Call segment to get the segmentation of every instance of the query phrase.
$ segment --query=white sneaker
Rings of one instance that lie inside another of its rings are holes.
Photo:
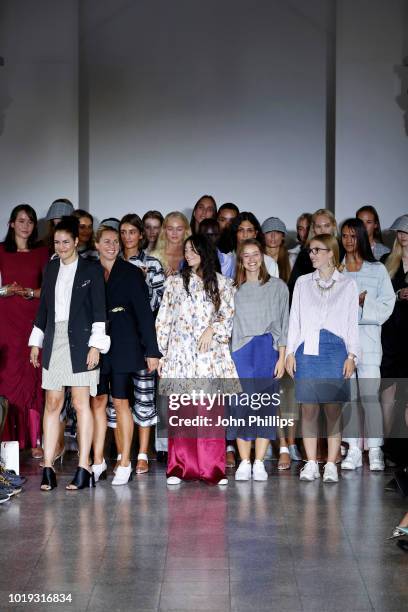
[[[384,460],[384,456],[382,451],[380,447],[374,448],[369,448],[369,461],[370,471],[384,471],[385,467]]]
[[[300,472],[300,477],[299,475],[300,480],[308,481],[312,481],[316,479],[320,478],[319,467],[317,461],[308,460],[305,465]]]
[[[171,476],[167,478],[167,484],[170,485],[177,485],[181,483],[181,479],[179,477],[173,476]]]
[[[115,486],[124,485],[128,483],[132,478],[132,471],[131,462],[127,467],[119,465],[115,473],[114,480],[113,478],[112,485]]]
[[[362,454],[361,450],[357,447],[350,447],[345,458],[341,463],[341,469],[348,470],[354,470],[362,466]]]
[[[217,484],[223,486],[228,485],[228,479],[226,478],[224,478],[220,480]]]
[[[338,482],[339,479],[336,464],[328,461],[324,467],[323,480],[323,482]]]
[[[302,461],[302,457],[300,453],[296,444],[292,445],[289,445],[288,450],[289,448],[289,453],[291,460],[296,461]]]
[[[253,465],[252,474],[253,480],[258,481],[265,481],[268,479],[268,475],[266,471],[264,466],[264,462],[260,460],[255,460],[254,464]]]
[[[249,460],[242,460],[239,465],[238,469],[236,471],[235,476],[235,480],[240,481],[247,481],[251,479],[251,464]]]
[[[92,469],[94,476],[95,482],[97,482],[100,480],[106,480],[107,476],[107,465],[104,459],[103,458],[103,462],[100,464],[94,464],[92,465]]]

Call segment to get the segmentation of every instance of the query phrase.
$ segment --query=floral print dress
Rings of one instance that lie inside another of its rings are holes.
[[[229,343],[232,332],[234,309],[234,288],[231,280],[217,273],[221,304],[217,313],[213,304],[204,291],[203,281],[198,275],[192,274],[190,278],[189,295],[185,290],[181,275],[170,276],[165,283],[165,290],[156,321],[156,329],[159,348],[163,355],[161,376],[162,382],[161,387],[162,393],[165,379],[237,379],[237,372],[230,353]],[[210,351],[203,353],[198,352],[198,343],[202,334],[210,325],[214,330]]]

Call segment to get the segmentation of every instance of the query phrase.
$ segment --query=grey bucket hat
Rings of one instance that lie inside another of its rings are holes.
[[[263,233],[274,231],[278,231],[286,235],[287,233],[287,229],[283,221],[276,217],[270,217],[263,222],[261,228]]]
[[[68,200],[63,199],[61,200],[55,200],[51,205],[47,213],[46,220],[48,221],[65,216],[71,216],[74,211],[74,207],[72,203]]]
[[[390,230],[397,231],[401,231],[407,233],[408,233],[408,214],[404,214],[396,219],[392,225],[391,224]]]

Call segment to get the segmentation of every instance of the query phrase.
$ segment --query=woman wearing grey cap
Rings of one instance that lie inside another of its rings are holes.
[[[392,426],[394,402],[397,386],[387,379],[408,379],[408,361],[406,355],[408,340],[408,214],[402,216],[395,220],[390,229],[396,231],[396,236],[391,253],[383,257],[382,260],[388,272],[397,298],[394,309],[389,319],[383,324],[381,338],[383,353],[381,365],[381,375],[383,382],[382,403],[384,414],[384,423],[387,430]]]
[[[48,228],[47,235],[43,241],[44,245],[48,247],[50,256],[54,254],[54,237],[55,227],[61,220],[65,216],[71,216],[74,211],[74,207],[70,200],[63,198],[53,201],[47,212],[46,219],[48,223]]]
[[[271,256],[277,263],[279,271],[279,277],[286,283],[288,282],[291,270],[288,252],[285,242],[285,237],[287,233],[286,227],[283,221],[277,217],[270,217],[264,221],[261,228],[265,236],[266,251],[267,255]]]

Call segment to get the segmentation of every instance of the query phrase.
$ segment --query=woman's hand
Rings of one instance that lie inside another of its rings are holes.
[[[87,364],[88,370],[92,370],[93,369],[98,365],[100,356],[100,350],[94,347],[91,347],[88,353],[87,358]]]
[[[295,357],[293,353],[291,353],[287,356],[286,361],[286,370],[290,377],[294,379],[294,374],[296,371],[296,361]]]
[[[198,351],[201,353],[205,353],[209,351],[214,333],[213,327],[209,326],[203,333],[200,338],[198,342]]]
[[[159,358],[155,357],[146,357],[147,368],[149,372],[149,373],[153,372],[158,369],[160,361]]]
[[[164,359],[162,358],[158,360],[157,372],[159,377],[161,376],[163,367],[163,363]]]
[[[278,358],[274,371],[274,377],[278,379],[282,378],[285,372],[285,357],[283,356]]]
[[[349,379],[353,375],[355,368],[355,363],[353,358],[348,357],[345,361],[344,363],[343,370],[343,374],[344,378]]]
[[[364,306],[365,298],[367,294],[367,291],[365,290],[359,294],[359,306],[362,307]]]
[[[399,290],[398,295],[398,299],[401,300],[408,300],[408,288],[403,288]]]
[[[39,356],[39,347],[37,347],[33,346],[32,348],[31,346],[30,357],[30,363],[36,368],[40,367]]]

